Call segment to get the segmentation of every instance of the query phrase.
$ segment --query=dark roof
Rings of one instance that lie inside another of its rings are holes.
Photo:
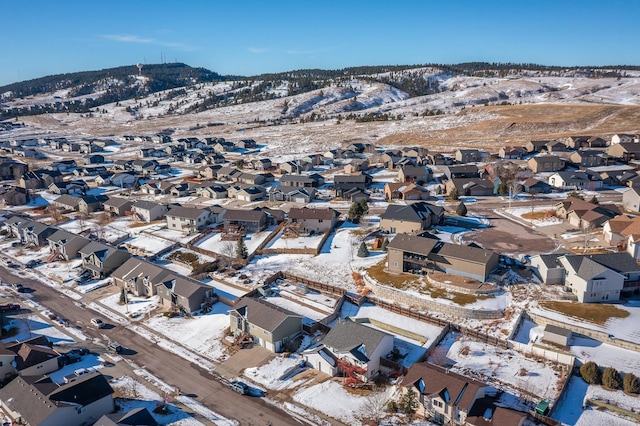
[[[151,201],[141,200],[137,200],[132,204],[132,208],[135,208],[134,207],[139,209],[150,210],[160,205],[160,204]]]
[[[118,197],[110,197],[102,204],[106,205],[111,206],[118,208],[125,206],[128,202],[131,205],[132,201],[126,198]]]
[[[192,219],[196,219],[204,213],[208,211],[207,210],[196,208],[185,207],[179,206],[173,206],[166,215],[167,217],[171,216],[175,217],[179,217]]]
[[[619,252],[615,253],[608,253],[587,255],[590,259],[602,265],[619,273],[625,273],[640,272],[640,267],[638,264],[630,254],[626,252]]]
[[[19,376],[0,389],[0,400],[13,411],[20,413],[24,420],[34,425],[38,425],[44,422],[44,420],[57,410],[56,405],[46,397],[47,393],[43,393],[37,388],[33,386],[22,377]]]
[[[576,273],[580,277],[587,279],[589,279],[602,273],[608,270],[607,268],[600,264],[590,259],[586,256],[576,255],[567,255],[560,258],[566,260],[566,261]]]
[[[547,324],[544,329],[545,334],[547,332],[551,333],[565,337],[570,337],[571,333],[571,331],[567,329],[553,325],[554,324]]]
[[[497,255],[495,252],[485,249],[448,243],[441,243],[436,245],[436,246],[430,255],[437,255],[449,258],[453,258],[462,259],[468,262],[480,263],[481,264],[486,264]]]
[[[301,318],[299,315],[290,311],[267,302],[263,300],[245,297],[243,298],[235,305],[234,310],[244,317],[246,317],[248,322],[267,331],[272,332],[288,317],[296,317]]]
[[[68,403],[79,404],[86,406],[107,396],[111,395],[115,392],[104,376],[98,372],[94,372],[78,379],[68,384],[63,385],[53,392],[48,395],[50,400],[57,404],[68,402]]]
[[[80,198],[67,194],[63,194],[55,199],[54,201],[52,202],[61,204],[72,207],[77,207],[80,200]]]
[[[557,263],[557,259],[561,256],[563,255],[560,254],[540,254],[538,256],[548,269],[549,268],[556,268],[558,267]]]
[[[456,405],[464,409],[469,410],[476,394],[482,388],[487,386],[472,379],[450,371],[436,365],[425,363],[415,363],[409,370],[403,380],[402,384],[406,387],[414,386],[418,392],[428,396],[440,396],[452,406]],[[446,393],[449,397],[445,397]]]
[[[155,426],[159,425],[148,410],[144,407],[140,407],[131,410],[126,413],[120,413],[108,414],[101,417],[93,426],[123,426],[127,425],[134,426]]]
[[[340,215],[336,210],[329,208],[291,208],[288,215],[289,219],[314,219],[331,220]]]
[[[413,203],[414,204],[405,205],[389,204],[385,212],[379,217],[382,219],[391,219],[415,222],[422,222],[425,215],[434,215],[439,216],[443,214],[444,210],[442,207],[423,202]]]
[[[248,222],[246,221],[258,222],[262,220],[267,214],[259,210],[253,210],[231,209],[227,209],[224,214],[224,221],[241,221]]]
[[[433,249],[440,241],[436,239],[427,238],[413,235],[403,234],[399,234],[391,240],[388,245],[388,249],[397,249],[405,252],[409,252],[426,256],[430,254]]]
[[[323,344],[335,352],[349,352],[361,361],[367,362],[375,350],[386,337],[392,337],[392,335],[350,320],[339,320],[327,334],[323,340]]]

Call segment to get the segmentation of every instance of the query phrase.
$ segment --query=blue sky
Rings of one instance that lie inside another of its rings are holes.
[[[207,0],[194,1],[142,0],[76,1],[76,0],[2,1],[0,25],[4,37],[0,63],[0,85],[60,73],[100,69],[140,63],[182,62],[223,74],[248,75],[308,68],[334,69],[362,65],[453,63],[473,61],[538,63],[549,65],[639,65],[640,33],[637,20],[640,15],[640,0],[575,1],[519,0],[503,1],[473,0],[323,1],[299,0],[254,1],[246,0],[229,1]]]

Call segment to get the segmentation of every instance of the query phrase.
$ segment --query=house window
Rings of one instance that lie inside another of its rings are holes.
[[[185,218],[183,217],[179,219],[181,220],[179,221],[184,222],[185,220]]]
[[[318,222],[321,223],[324,221],[321,219],[319,219]]]
[[[433,405],[437,407],[442,408],[443,406],[443,405],[442,401],[435,399],[433,399]]]
[[[396,267],[398,267],[398,262],[393,262],[393,266]]]

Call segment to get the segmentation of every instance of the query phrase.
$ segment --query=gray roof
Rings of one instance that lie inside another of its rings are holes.
[[[152,282],[160,282],[161,278],[167,275],[170,271],[166,269],[147,261],[133,257],[131,257],[122,265],[112,272],[111,277],[125,281],[131,280],[142,279],[146,277]]]
[[[405,252],[409,252],[426,256],[430,254],[436,244],[440,242],[438,239],[435,239],[405,234],[399,234],[391,240],[388,245],[388,249],[397,249]]]
[[[336,323],[323,340],[323,344],[337,352],[344,352],[348,351],[359,358],[363,361],[368,361],[369,357],[386,337],[392,337],[392,335],[361,324],[350,320],[341,320]],[[362,359],[360,355],[364,355],[367,359]]]
[[[415,222],[422,222],[425,215],[432,215],[441,216],[444,212],[444,208],[423,202],[420,202],[407,205],[389,204],[385,212],[379,217],[382,219],[391,219]]]
[[[590,259],[586,256],[576,255],[567,255],[560,258],[565,260],[571,267],[576,273],[576,275],[585,279],[589,279],[594,277],[602,273],[607,271],[609,269]]]
[[[73,208],[77,207],[80,200],[80,197],[76,197],[68,194],[63,194],[52,201],[56,203],[62,204]]]
[[[332,220],[340,215],[336,210],[329,208],[291,208],[288,215],[289,219],[311,219]]]
[[[151,210],[156,207],[160,205],[160,204],[151,201],[141,200],[137,200],[132,204],[132,208],[134,207],[140,209],[147,210]]]
[[[627,273],[640,272],[640,267],[638,264],[630,254],[626,252],[618,252],[616,253],[608,253],[587,255],[589,259],[594,261],[605,267],[622,274]]]
[[[556,268],[558,267],[557,263],[557,259],[561,256],[563,255],[559,254],[540,254],[538,256],[547,268]]]
[[[466,261],[475,263],[486,264],[497,255],[494,251],[488,250],[476,247],[440,242],[442,243],[437,244],[431,254],[433,256],[437,255],[449,258],[453,258],[462,259]]]
[[[118,197],[109,197],[103,204],[107,206],[112,206],[118,208],[125,206],[128,202],[131,205],[132,201],[126,198]]]
[[[193,295],[200,292],[213,291],[213,287],[200,283],[200,282],[190,278],[178,275],[174,272],[169,271],[169,272],[166,276],[162,278],[162,282],[156,284],[156,286],[164,286],[173,293],[188,299]]]
[[[87,238],[81,236],[70,232],[63,229],[59,229],[46,239],[55,243],[65,243],[73,240],[78,238],[86,240],[87,244],[91,242],[91,240]]]
[[[263,211],[257,210],[228,209],[224,212],[224,221],[245,221],[260,222],[267,215]]]
[[[547,324],[544,329],[544,332],[547,333],[547,332],[566,337],[570,337],[571,333],[571,331],[567,329],[556,326],[552,324]]]
[[[12,410],[21,414],[23,418],[31,424],[39,425],[57,409],[54,403],[47,398],[45,394],[35,387],[31,385],[22,377],[18,376],[0,390],[0,400]]]
[[[208,211],[203,209],[187,207],[177,206],[173,206],[166,215],[168,218],[169,216],[183,218],[196,219],[204,213],[208,213]]]
[[[272,332],[285,320],[290,317],[296,317],[301,318],[301,316],[295,313],[272,304],[264,300],[244,297],[235,305],[234,310],[247,319],[252,324],[267,331]]]

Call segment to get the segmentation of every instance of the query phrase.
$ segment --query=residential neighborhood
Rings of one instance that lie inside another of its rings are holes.
[[[268,149],[270,140],[216,132],[218,125],[208,123],[179,134],[136,130],[102,136],[70,131],[52,137],[29,133],[29,127],[6,125],[0,131],[2,198],[0,208],[0,423],[59,425],[254,424],[285,425],[518,425],[575,424],[586,411],[606,413],[606,419],[639,421],[637,406],[640,342],[636,324],[640,315],[640,164],[635,161],[639,136],[622,128],[617,134],[582,132],[557,138],[434,149],[412,143],[368,143],[346,138],[338,147],[297,146],[274,153]],[[595,364],[597,380],[591,380],[585,370]],[[605,384],[605,373],[620,379]]]

